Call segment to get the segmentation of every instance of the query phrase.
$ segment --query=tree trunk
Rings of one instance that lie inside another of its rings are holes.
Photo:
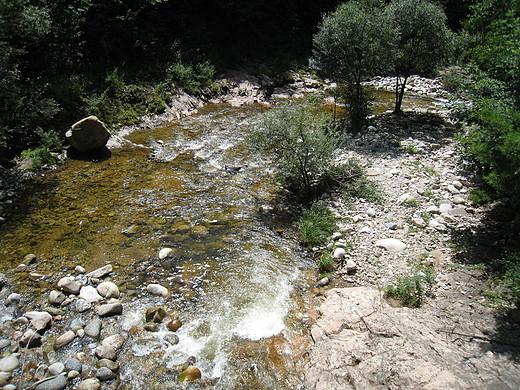
[[[405,75],[403,78],[402,82],[400,82],[400,78],[398,75],[396,78],[396,88],[395,92],[396,96],[394,112],[394,114],[402,115],[402,111],[401,108],[405,90],[407,80],[409,76]]]

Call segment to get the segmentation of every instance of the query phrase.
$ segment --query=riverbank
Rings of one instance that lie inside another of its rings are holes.
[[[378,202],[361,199],[348,199],[336,194],[329,199],[340,225],[333,248],[343,247],[345,255],[338,257],[338,267],[329,286],[323,290],[322,302],[318,310],[320,317],[312,328],[313,345],[309,349],[309,359],[305,368],[307,389],[396,389],[401,388],[500,389],[518,388],[520,367],[516,358],[520,352],[519,325],[500,315],[489,291],[488,279],[481,268],[473,266],[479,260],[470,255],[460,256],[457,238],[466,232],[478,230],[486,217],[487,208],[473,204],[469,198],[469,191],[473,185],[471,175],[461,169],[459,145],[454,136],[455,132],[445,109],[434,108],[424,112],[408,112],[403,118],[388,114],[376,117],[369,128],[351,138],[349,144],[338,152],[337,161],[355,157],[366,170],[368,177],[378,185],[381,196]],[[397,279],[418,274],[421,278],[426,296],[420,308],[408,308],[383,298],[388,285],[396,285]],[[425,82],[424,92],[416,92],[445,99],[445,95],[436,83]],[[424,281],[426,269],[436,277],[430,286]],[[383,80],[381,87],[391,88],[392,80]]]

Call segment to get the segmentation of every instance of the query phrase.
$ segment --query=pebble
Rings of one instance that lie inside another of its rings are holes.
[[[16,386],[12,384],[9,384],[5,386],[4,385],[3,390],[17,390],[17,387]]]
[[[97,378],[101,381],[107,381],[115,378],[115,373],[108,368],[106,367],[102,367],[98,369],[96,373],[96,378]]]
[[[61,304],[66,298],[66,297],[61,291],[53,290],[49,293],[49,303],[53,305],[61,305]]]
[[[169,344],[174,345],[175,345],[179,343],[179,339],[177,335],[171,333],[167,333],[167,334],[163,336],[164,340],[168,342]]]
[[[0,372],[0,386],[4,386],[7,384],[8,384],[10,377],[11,379],[11,374],[8,372]]]
[[[336,241],[343,237],[342,233],[338,232],[336,232],[332,235],[331,239],[332,241]]]
[[[342,260],[345,256],[346,253],[344,248],[336,248],[333,255],[334,259],[338,260]]]
[[[68,372],[67,377],[68,379],[72,379],[79,378],[81,375],[81,373],[75,370],[72,370]]]
[[[86,300],[82,298],[75,300],[75,309],[78,313],[82,313],[87,311],[91,309],[92,308],[92,304]]]
[[[357,270],[357,265],[352,259],[348,259],[346,263],[346,268],[347,272],[353,272]]]
[[[101,345],[103,345],[110,346],[116,350],[119,350],[124,344],[126,340],[127,339],[123,336],[119,334],[116,334],[109,336],[104,339],[101,341]]]
[[[53,375],[59,375],[65,371],[65,366],[64,364],[60,362],[58,362],[51,364],[48,368],[49,373],[50,373]]]
[[[119,369],[119,363],[116,362],[108,359],[103,358],[103,359],[98,360],[96,363],[96,368],[100,368],[105,367],[109,369],[114,372],[117,372]]]
[[[430,206],[426,209],[426,213],[427,212],[431,214],[439,214],[440,212],[438,207],[434,205]]]
[[[74,358],[70,358],[65,361],[64,366],[67,371],[76,371],[80,373],[82,372],[82,364],[78,359]]]
[[[19,359],[14,355],[10,355],[1,359],[0,360],[0,371],[5,372],[11,372],[18,368],[20,365]]]
[[[412,218],[412,223],[417,226],[423,228],[427,226],[426,222],[421,218]]]
[[[74,340],[76,336],[74,332],[72,331],[67,331],[56,339],[55,342],[55,348],[58,349],[68,344]]]
[[[46,312],[32,311],[27,312],[23,315],[28,318],[31,324],[37,331],[41,333],[50,326],[52,319],[51,315]]]
[[[104,299],[103,298],[93,286],[82,286],[80,290],[79,297],[90,303],[97,302],[98,302]]]
[[[389,239],[382,239],[377,241],[375,245],[378,247],[383,248],[390,252],[398,252],[402,251],[406,248],[406,244],[405,244],[401,241],[397,239],[391,238],[387,238]]]
[[[87,274],[86,275],[87,278],[95,278],[99,279],[107,275],[111,272],[112,272],[113,268],[111,264],[108,264],[91,272]]]
[[[460,190],[464,187],[462,183],[460,181],[456,180],[457,181],[453,181],[452,185],[457,189]]]
[[[89,378],[80,382],[76,389],[77,390],[98,390],[101,388],[101,384],[99,380],[96,378]]]
[[[200,370],[196,367],[192,366],[188,366],[182,373],[179,380],[181,382],[190,382],[201,378],[201,374]]]
[[[22,336],[19,341],[21,345],[21,346],[30,348],[35,347],[37,347],[41,345],[41,338],[42,336],[37,332],[32,329],[27,329]]]
[[[122,314],[123,308],[121,303],[119,302],[115,302],[117,303],[111,303],[102,305],[97,308],[97,314],[101,317],[106,317],[111,316],[118,315]]]
[[[59,375],[57,376],[43,379],[35,384],[34,389],[35,390],[64,390],[67,385],[68,381],[66,376]]]
[[[0,339],[0,349],[7,348],[5,347],[10,346],[10,341],[6,339]]]
[[[441,214],[444,213],[448,213],[450,212],[452,208],[451,204],[447,203],[441,203],[439,206],[439,211]]]
[[[4,303],[5,303],[6,306],[8,306],[12,304],[17,304],[19,303],[21,299],[21,295],[17,293],[11,293],[6,299]]]
[[[370,218],[374,218],[376,215],[376,210],[373,208],[369,208],[366,212],[367,216],[372,217]]]
[[[75,268],[76,275],[77,274],[85,274],[86,270],[85,268],[79,265],[78,264]]]
[[[64,277],[58,281],[58,287],[66,293],[71,294],[75,294],[76,296],[79,292],[81,288],[81,284],[78,282],[72,277]]]
[[[448,184],[447,189],[450,193],[455,195],[460,193],[459,189],[458,189],[453,185],[449,185]]]
[[[329,284],[330,283],[330,279],[327,277],[325,277],[320,280],[319,280],[317,284],[319,287],[323,287]]]
[[[96,356],[100,359],[107,359],[115,361],[117,359],[117,355],[116,350],[112,347],[108,345],[100,345],[95,348],[94,352]]]
[[[167,326],[167,327],[170,331],[175,332],[182,326],[182,322],[178,319],[174,319],[168,323]]]
[[[102,321],[98,318],[95,317],[92,319],[85,325],[84,330],[86,335],[92,338],[97,339],[99,338],[101,330],[102,325]]]
[[[166,258],[174,251],[170,248],[163,248],[159,251],[159,255],[158,256],[161,260]]]
[[[465,204],[465,199],[463,197],[459,196],[455,196],[453,199],[453,203],[457,205]]]
[[[396,230],[398,226],[397,223],[391,222],[386,224],[386,227],[391,230]]]
[[[108,299],[109,298],[119,298],[120,294],[120,292],[116,284],[112,282],[107,281],[100,283],[97,287],[97,292],[103,297]]]
[[[169,292],[167,288],[158,284],[150,284],[147,286],[147,290],[150,294],[158,296],[167,297],[169,296]]]

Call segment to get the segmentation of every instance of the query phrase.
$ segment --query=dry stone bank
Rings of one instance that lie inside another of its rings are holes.
[[[520,367],[518,363],[520,344],[518,325],[501,318],[485,297],[486,277],[474,267],[455,262],[452,241],[454,233],[478,227],[485,214],[484,210],[472,204],[467,195],[473,183],[467,173],[459,169],[459,149],[445,111],[426,111],[398,117],[388,114],[377,117],[367,129],[352,136],[345,148],[338,152],[337,162],[355,157],[364,167],[369,179],[378,185],[382,200],[348,199],[337,193],[329,198],[340,227],[328,247],[332,255],[338,247],[346,248],[330,285],[325,288],[318,319],[312,328],[312,340],[306,370],[306,389],[516,389],[520,384]],[[411,274],[419,266],[432,267],[437,280],[421,308],[393,307],[384,297],[384,290],[399,277]],[[418,92],[431,96],[444,97],[438,82],[413,80]],[[374,82],[375,86],[390,88],[392,80],[381,79]]]

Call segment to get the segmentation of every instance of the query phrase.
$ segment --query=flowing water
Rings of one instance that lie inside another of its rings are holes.
[[[316,275],[315,265],[301,254],[293,224],[265,205],[275,204],[277,185],[272,181],[269,163],[250,156],[246,147],[247,137],[264,108],[257,106],[237,108],[221,105],[208,105],[195,115],[156,129],[135,131],[128,140],[143,146],[112,150],[110,157],[93,161],[69,160],[62,166],[31,183],[13,207],[12,216],[1,228],[0,249],[3,269],[14,268],[27,253],[39,256],[32,275],[25,271],[14,276],[34,298],[34,307],[45,302],[47,291],[54,288],[58,278],[71,273],[75,265],[81,264],[89,271],[109,263],[115,268],[111,277],[120,288],[125,309],[120,317],[105,322],[104,334],[123,333],[128,339],[118,357],[121,367],[119,389],[186,388],[178,384],[178,365],[192,363],[202,370],[203,380],[192,383],[191,388],[240,389],[294,389],[302,387],[301,358],[309,341],[311,294]],[[162,323],[158,332],[143,331],[145,310],[158,305],[179,316],[184,325],[176,332],[179,343]],[[153,297],[145,291],[147,283],[159,283],[171,289],[169,298]],[[172,252],[165,260],[157,257],[162,247],[172,248]],[[64,357],[49,350],[49,363]],[[91,356],[92,345],[78,346]]]

